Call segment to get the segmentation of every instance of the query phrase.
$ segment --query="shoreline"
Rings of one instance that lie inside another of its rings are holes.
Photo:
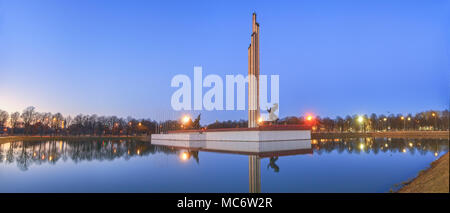
[[[377,137],[390,138],[417,138],[440,139],[449,139],[449,131],[395,131],[391,132],[370,132],[362,133],[342,132],[344,133],[336,132],[311,132],[311,139],[324,139],[347,138]],[[19,136],[0,136],[0,143],[2,142],[14,140],[24,140],[29,141],[47,139],[59,140],[84,139],[135,139],[147,141],[151,135],[132,136],[128,136],[124,135],[120,136],[113,136],[109,135],[101,136],[84,135],[78,136],[41,136],[37,135],[33,136],[27,136],[21,135]]]
[[[97,136],[84,135],[80,136],[9,136],[1,137],[0,135],[0,144],[9,142],[18,141],[37,141],[45,139],[54,140],[77,140],[81,139],[92,140],[96,140],[100,139],[107,140],[128,139],[135,139],[145,141],[148,136],[117,136]]]
[[[432,162],[428,168],[419,172],[419,174],[415,178],[404,185],[396,192],[401,193],[449,193],[449,154],[448,152],[442,156],[438,159]]]
[[[336,132],[311,132],[311,139],[324,139],[345,138],[349,138],[372,137],[376,137],[399,138],[418,138],[441,139],[449,139],[449,131],[394,131],[390,132],[372,132],[360,133],[342,132],[344,133]]]

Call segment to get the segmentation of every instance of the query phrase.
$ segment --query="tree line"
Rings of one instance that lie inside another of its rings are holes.
[[[312,126],[313,131],[326,132],[354,132],[387,131],[406,131],[437,130],[444,131],[449,129],[449,125],[450,119],[448,110],[441,111],[433,110],[429,110],[413,114],[409,113],[405,115],[400,114],[378,115],[374,113],[367,115],[348,115],[344,117],[338,116],[335,118],[317,116],[309,119],[303,116],[288,116],[272,123],[275,124],[302,125],[307,125]],[[227,128],[243,128],[247,127],[247,120],[229,121],[217,121],[206,126],[208,129]]]
[[[130,117],[124,118],[120,118],[116,116],[110,116],[86,115],[80,114],[72,118],[71,116],[64,116],[60,113],[53,114],[49,112],[40,112],[36,111],[35,107],[29,106],[21,112],[9,113],[0,109],[0,134],[19,135],[92,135],[98,136],[109,135],[145,135],[183,129],[194,129],[243,128],[247,127],[247,120],[231,121],[219,121],[203,126],[200,125],[200,114],[194,121],[190,118],[179,120],[168,120],[161,122],[149,119],[137,119]],[[319,116],[312,118],[289,116],[281,119],[273,124],[287,124],[308,125],[312,126],[313,131],[338,132],[386,131],[429,130],[449,130],[449,110],[440,111],[429,110],[413,114],[408,114],[404,115],[400,114],[378,115],[374,113],[370,115],[357,115],[332,118]],[[266,123],[263,125],[270,125]]]

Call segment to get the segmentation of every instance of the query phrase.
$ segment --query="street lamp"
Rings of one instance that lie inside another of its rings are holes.
[[[403,130],[405,130],[405,123],[404,116],[401,116],[401,120],[403,121],[403,128],[404,126]]]
[[[183,116],[182,121],[182,125],[180,126],[184,129],[187,125],[187,123],[191,120],[189,116],[188,115],[184,115],[186,116]]]
[[[358,118],[358,122],[361,123],[363,123],[364,119],[362,116],[359,116]]]
[[[361,125],[362,123],[363,129],[362,127],[364,133],[365,131],[364,120],[363,116],[359,116],[358,119],[358,121]]]
[[[264,120],[263,119],[262,117],[259,117],[258,122],[260,125],[262,124]]]
[[[435,117],[437,117],[435,112],[432,112],[432,116],[434,120],[433,130],[435,131],[437,128],[436,129],[437,123],[437,118]]]

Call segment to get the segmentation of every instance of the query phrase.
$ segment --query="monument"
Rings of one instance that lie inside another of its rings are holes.
[[[272,125],[272,123],[266,124],[260,120],[259,87],[260,64],[259,53],[259,37],[260,31],[259,24],[256,20],[256,14],[252,13],[252,26],[251,41],[248,50],[248,128],[201,129],[180,130],[170,131],[163,131],[163,134],[151,134],[151,140],[152,144],[174,146],[178,147],[199,148],[206,150],[237,151],[252,153],[258,153],[278,151],[283,151],[295,149],[302,149],[310,147],[310,143],[311,135],[310,126],[294,125]],[[274,113],[278,108],[278,103],[275,103],[273,107],[269,110],[269,120],[271,121],[279,119]],[[256,160],[251,162],[258,162]]]

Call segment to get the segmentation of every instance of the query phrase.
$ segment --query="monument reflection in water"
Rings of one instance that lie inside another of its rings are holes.
[[[253,193],[257,193],[261,192],[261,158],[271,158],[270,162],[274,164],[274,163],[279,156],[283,156],[303,154],[313,154],[311,143],[312,145],[312,140],[299,140],[277,141],[249,142],[251,141],[236,141],[232,142],[228,141],[188,141],[166,140],[152,140],[152,144],[163,147],[166,147],[170,149],[186,149],[190,151],[196,151],[215,152],[248,155],[249,192]]]

